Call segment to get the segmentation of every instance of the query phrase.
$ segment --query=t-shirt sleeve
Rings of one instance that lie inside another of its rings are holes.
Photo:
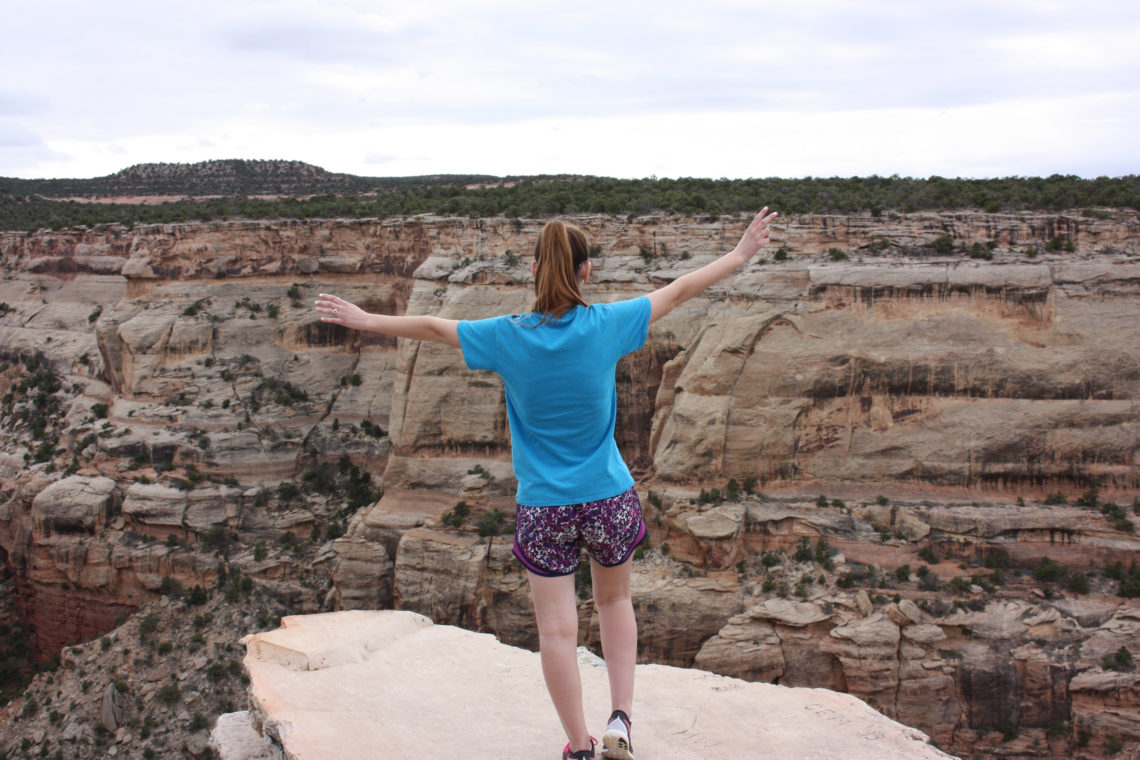
[[[466,365],[472,370],[496,370],[496,358],[500,355],[498,343],[498,329],[502,316],[479,320],[463,320],[458,323],[457,328],[461,349]]]
[[[641,348],[647,339],[651,307],[648,297],[643,296],[634,299],[607,304],[613,312],[616,340],[621,357]]]

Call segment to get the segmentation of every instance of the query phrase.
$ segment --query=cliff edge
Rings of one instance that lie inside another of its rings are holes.
[[[403,611],[344,611],[284,618],[280,629],[246,637],[245,665],[250,677],[250,720],[292,760],[399,757],[443,758],[464,756],[518,758],[553,757],[564,742],[558,720],[546,694],[538,654],[502,644],[489,635],[431,623],[425,616]],[[925,735],[882,716],[854,697],[821,689],[791,688],[742,681],[696,670],[643,664],[638,667],[635,738],[639,754],[659,760],[685,760],[715,756],[742,760],[777,757],[848,760],[920,760],[950,757],[927,743]],[[582,673],[587,713],[600,722],[609,711],[604,663],[584,653]],[[249,749],[229,749],[225,736],[232,735],[233,716],[222,716],[213,738],[223,760],[239,760],[252,756]]]

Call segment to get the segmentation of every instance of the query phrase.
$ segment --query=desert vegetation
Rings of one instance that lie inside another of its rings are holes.
[[[195,165],[162,164],[134,167],[107,177],[85,180],[38,180],[0,179],[0,229],[13,230],[61,229],[77,225],[142,224],[239,219],[383,218],[424,214],[471,217],[540,217],[559,214],[641,215],[659,213],[709,217],[750,212],[765,204],[789,214],[822,213],[868,213],[875,216],[930,210],[980,209],[993,213],[1005,211],[1079,209],[1094,219],[1111,213],[1107,208],[1140,208],[1140,176],[1087,179],[1066,175],[1037,178],[972,179],[881,177],[719,180],[695,178],[656,178],[630,179],[569,175],[494,177],[461,175],[397,178],[374,178],[333,175],[315,166],[283,162],[211,162]],[[100,197],[143,194],[173,197],[169,202],[147,205],[97,202]],[[1064,248],[1064,239],[1051,244]]]

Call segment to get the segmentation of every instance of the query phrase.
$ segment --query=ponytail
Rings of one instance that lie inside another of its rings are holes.
[[[584,231],[575,225],[553,219],[543,227],[535,249],[536,272],[535,279],[536,298],[532,311],[542,314],[542,322],[549,316],[560,317],[574,305],[589,306],[582,295],[580,287],[579,269],[588,259],[588,246]]]

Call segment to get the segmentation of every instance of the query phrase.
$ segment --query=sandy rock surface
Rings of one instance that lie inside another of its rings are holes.
[[[523,758],[555,756],[565,741],[545,691],[537,654],[501,644],[491,636],[435,624],[412,612],[354,611],[285,618],[281,629],[248,637],[245,666],[249,672],[253,722],[279,741],[290,760],[363,760],[386,757],[452,758],[465,756]],[[662,666],[638,666],[634,740],[637,756],[658,760],[808,758],[815,760],[932,760],[949,757],[926,743],[924,735],[885,718],[853,697],[819,689],[794,689],[746,682],[705,672]],[[582,666],[587,715],[600,726],[609,708],[604,666]],[[222,760],[238,760],[239,754],[229,755],[222,746]]]

